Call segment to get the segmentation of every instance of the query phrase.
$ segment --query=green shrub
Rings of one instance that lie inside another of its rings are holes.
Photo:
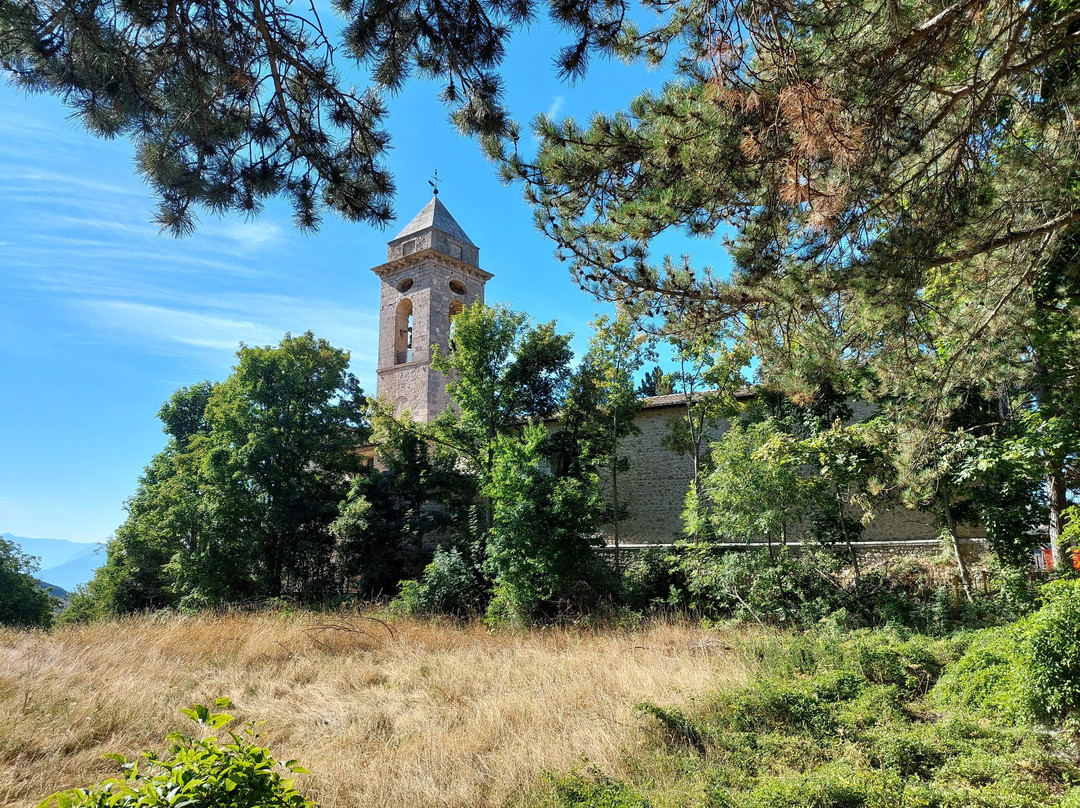
[[[665,708],[648,702],[644,702],[635,706],[635,711],[654,717],[662,731],[663,739],[669,746],[688,748],[700,753],[704,752],[706,748],[706,738],[704,734],[686,714],[677,708]]]
[[[819,696],[812,680],[792,683],[786,683],[778,681],[764,682],[736,694],[724,705],[729,728],[743,732],[774,731],[788,729],[807,731],[815,735],[822,735],[833,731],[835,724],[830,701]]]
[[[1063,796],[1057,808],[1080,808],[1080,787],[1074,787]]]
[[[889,790],[897,785],[891,778],[839,764],[825,766],[807,775],[767,780],[738,803],[739,808],[864,808],[874,808],[897,804],[888,798]]]
[[[1030,717],[1032,704],[1024,656],[1025,637],[1021,626],[985,630],[975,635],[963,656],[946,670],[931,692],[931,701],[936,705],[962,709],[973,715],[1014,722]]]
[[[138,808],[142,806],[182,806],[192,808],[319,808],[294,790],[293,780],[281,777],[280,769],[293,773],[307,773],[295,760],[280,765],[266,749],[255,744],[255,725],[250,725],[242,736],[229,732],[232,743],[221,744],[214,735],[201,740],[179,733],[170,734],[169,738],[173,743],[165,757],[150,752],[142,753],[147,762],[143,770],[120,755],[109,755],[127,770],[123,778],[110,779],[88,789],[74,789],[53,794],[41,803],[37,808]],[[217,731],[233,718],[225,713],[213,713],[205,706],[196,704],[193,708],[180,711],[201,725]],[[228,698],[214,701],[216,709],[229,706]]]
[[[1080,580],[1060,580],[1047,585],[1041,590],[1046,604],[1027,621],[1027,659],[1032,697],[1039,712],[1051,718],[1064,719],[1080,717]]]
[[[402,581],[400,594],[393,603],[393,608],[401,613],[413,615],[448,614],[464,615],[478,611],[483,597],[483,590],[475,569],[457,548],[446,549],[439,547],[435,552],[433,559],[426,567],[421,579]]]
[[[43,589],[34,576],[39,567],[37,559],[25,554],[13,543],[0,538],[0,625],[10,625],[24,627],[48,628],[52,622],[52,613],[59,600],[51,596],[50,592]]]
[[[586,776],[577,771],[565,778],[553,778],[552,782],[554,786],[557,804],[561,808],[649,808],[649,801],[629,785],[610,779],[593,769]]]
[[[685,577],[692,604],[706,612],[776,625],[803,627],[811,626],[845,606],[847,599],[843,589],[833,576],[839,569],[841,562],[832,554],[806,552],[797,557],[782,549],[774,557],[767,552],[727,552],[705,544],[688,549],[679,557],[680,571]]]
[[[622,555],[626,559],[621,584],[622,594],[627,605],[632,609],[641,611],[663,609],[684,609],[688,607],[686,578],[679,561],[680,549],[658,548],[653,547]]]

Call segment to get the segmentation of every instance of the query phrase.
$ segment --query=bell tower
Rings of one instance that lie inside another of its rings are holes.
[[[408,410],[415,421],[430,422],[447,407],[446,377],[431,367],[431,346],[437,344],[447,351],[451,318],[465,306],[484,299],[484,286],[493,275],[479,268],[479,251],[439,199],[436,191],[431,201],[388,243],[387,262],[372,269],[381,280],[377,384],[377,397],[393,405],[396,415]]]

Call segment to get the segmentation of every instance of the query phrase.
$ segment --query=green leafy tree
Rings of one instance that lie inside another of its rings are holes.
[[[601,317],[594,323],[595,332],[590,342],[590,348],[572,377],[556,430],[548,440],[548,451],[557,474],[568,476],[598,473],[602,466],[605,485],[611,502],[610,515],[604,521],[612,525],[616,570],[621,568],[620,549],[620,521],[625,516],[626,504],[619,497],[619,474],[629,469],[630,459],[618,455],[618,447],[622,437],[639,432],[634,419],[641,406],[633,380],[634,375],[654,352],[649,340],[637,328],[629,313],[622,309],[615,318]]]
[[[737,396],[746,383],[741,372],[751,357],[742,346],[728,347],[720,334],[708,334],[691,337],[668,337],[679,369],[672,376],[672,382],[685,407],[684,415],[670,420],[669,433],[661,443],[672,452],[688,455],[691,462],[689,507],[696,507],[705,500],[702,481],[709,464],[708,445],[723,419],[735,418],[742,409]],[[690,517],[686,525],[695,527],[702,524],[697,517]]]
[[[77,592],[64,619],[83,619],[104,613],[125,613],[175,605],[179,598],[170,564],[177,554],[192,558],[209,540],[213,523],[205,498],[206,485],[202,469],[210,427],[206,420],[206,407],[215,387],[209,381],[176,390],[157,415],[168,438],[165,447],[142,472],[136,492],[126,503],[127,518],[108,543],[106,563],[98,569],[85,591]]]
[[[803,469],[797,457],[785,452],[769,452],[770,444],[782,438],[782,433],[774,421],[767,419],[756,423],[733,423],[711,447],[709,471],[703,477],[701,490],[704,502],[696,501],[697,492],[693,487],[689,490],[684,518],[687,532],[692,536],[713,537],[729,541],[749,541],[764,538],[771,548],[776,541],[786,544],[789,527],[820,508],[828,492],[820,477]]]
[[[337,539],[336,552],[343,575],[352,582],[351,588],[369,597],[396,593],[399,581],[416,575],[422,562],[430,553],[424,551],[427,542],[442,541],[458,542],[470,535],[470,517],[477,493],[475,478],[458,467],[458,456],[436,442],[427,440],[423,432],[410,423],[399,423],[387,411],[376,409],[372,415],[373,439],[378,445],[379,467],[354,478],[351,490],[330,530]]]
[[[560,476],[552,472],[545,459],[543,449],[548,438],[546,429],[540,425],[528,425],[520,436],[504,435],[497,442],[492,473],[483,490],[491,501],[494,520],[488,537],[485,570],[493,582],[494,597],[487,611],[491,618],[522,622],[534,616],[542,603],[565,593],[579,579],[590,556],[603,506],[598,479],[594,472],[572,476]]]
[[[202,470],[206,480],[205,503],[215,522],[212,541],[193,556],[181,555],[175,565],[180,589],[211,600],[291,595],[312,601],[334,592],[337,576],[332,564],[335,542],[329,526],[338,517],[338,505],[348,493],[348,475],[361,473],[365,462],[355,449],[367,439],[366,400],[348,368],[349,355],[308,333],[297,337],[286,335],[278,346],[241,347],[233,374],[214,389],[205,410],[209,427]],[[232,558],[233,571],[226,582],[214,575],[225,558]],[[213,575],[213,584],[204,586],[207,574]]]
[[[665,373],[659,365],[655,365],[652,369],[646,372],[636,391],[639,396],[650,397],[669,395],[675,392],[674,381],[670,375]]]
[[[11,542],[0,538],[0,625],[11,625],[25,627],[49,627],[52,622],[52,612],[59,601],[42,588],[34,574],[38,569],[37,559],[23,553]]]
[[[794,464],[819,477],[821,488],[817,506],[804,515],[807,539],[826,545],[842,545],[847,548],[857,588],[861,575],[861,564],[853,543],[859,539],[866,523],[873,519],[877,511],[898,504],[888,489],[894,478],[886,450],[886,443],[874,417],[856,420],[850,397],[837,385],[844,380],[826,377],[816,379],[795,394],[778,390],[772,377],[769,385],[758,388],[752,408],[759,417],[763,414],[775,424],[778,431],[761,451],[762,459],[780,464]],[[763,368],[762,375],[769,377],[775,375]]]
[[[543,603],[562,597],[585,570],[603,510],[597,471],[614,447],[610,410],[603,409],[611,399],[601,364],[593,358],[573,375],[570,368],[569,335],[556,335],[554,323],[533,327],[525,316],[500,306],[488,307],[476,302],[454,318],[448,355],[437,351],[432,364],[447,375],[451,407],[428,427],[416,427],[422,439],[447,448],[460,458],[460,467],[473,476],[481,495],[481,517],[472,528],[474,538],[436,556],[421,580],[403,584],[402,602],[408,608],[422,611],[442,602],[458,610],[466,607],[439,582],[462,581],[463,570],[479,569],[493,595],[487,611],[493,620],[523,621],[535,615]],[[545,425],[559,414],[565,417],[551,435]]]
[[[363,472],[364,462],[355,449],[367,439],[366,402],[354,378],[347,370],[348,354],[309,334],[285,337],[278,346],[241,347],[233,374],[221,384],[207,382],[177,391],[159,412],[169,442],[145,469],[136,492],[127,505],[128,517],[108,545],[108,558],[84,594],[100,604],[100,611],[118,613],[182,604],[193,605],[286,595],[312,600],[337,592],[340,575],[334,556],[336,540],[329,528],[349,490],[349,476]],[[86,615],[96,611],[81,603]]]
[[[609,300],[633,300],[650,314],[666,317],[673,329],[732,328],[788,392],[800,392],[812,380],[871,368],[851,391],[869,402],[909,395],[920,404],[919,433],[946,432],[957,401],[972,387],[1020,389],[1048,422],[1076,408],[1078,187],[1074,180],[1080,152],[1068,135],[1080,97],[1074,5],[1017,2],[883,5],[849,1],[837,3],[721,3],[698,15],[678,2],[660,24],[627,32],[616,44],[630,57],[673,62],[681,80],[634,99],[625,111],[594,116],[588,124],[539,118],[536,128],[543,144],[536,158],[507,150],[507,175],[522,178],[538,219],[583,287]],[[737,265],[730,278],[697,265],[651,254],[661,235],[670,230],[726,240]],[[1051,544],[1059,549],[1076,442],[1047,442],[1041,449]]]
[[[453,405],[433,423],[431,437],[459,453],[483,487],[490,478],[494,467],[497,440],[501,434],[517,432],[525,422],[554,416],[566,393],[572,355],[569,344],[572,335],[556,335],[554,321],[533,327],[525,314],[512,311],[503,305],[489,306],[477,301],[454,317],[451,333],[451,350],[444,355],[438,346],[433,346],[432,367],[448,376],[447,392]],[[485,508],[485,528],[493,525],[490,508]]]
[[[1060,568],[1066,564],[1069,497],[1080,492],[1080,340],[1080,230],[1074,224],[1057,243],[1050,257],[1039,270],[1032,299],[1032,316],[1025,322],[1030,374],[1031,406],[1022,410],[1022,431],[1029,448],[1035,448],[1041,465],[1045,494],[1048,537],[1055,566]]]

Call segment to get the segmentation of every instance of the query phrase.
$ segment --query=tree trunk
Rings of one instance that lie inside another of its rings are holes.
[[[695,496],[694,501],[695,512],[694,517],[694,525],[700,525],[700,516],[702,505],[702,493],[700,479],[700,459],[697,448],[694,445],[692,457],[692,485]],[[696,542],[699,540],[699,535],[695,530],[695,534],[690,538]]]
[[[972,584],[969,571],[963,556],[956,530],[956,524],[951,505],[947,488],[941,487],[939,493],[942,510],[961,581],[967,600],[973,602]]]
[[[614,563],[616,574],[621,575],[619,520],[618,477],[618,458],[617,453],[618,441],[617,412],[613,416],[613,440],[611,473],[612,477],[613,525],[614,553]]]
[[[854,549],[846,525],[844,515],[843,500],[841,495],[839,486],[835,486],[836,499],[838,510],[839,523],[842,535],[852,560],[854,579],[854,585],[857,590],[860,579],[860,567],[857,553]]]
[[[1063,513],[1068,505],[1066,497],[1066,485],[1060,469],[1056,464],[1047,463],[1046,485],[1048,501],[1048,534],[1054,569],[1061,570],[1070,564],[1062,540],[1062,534],[1064,527],[1064,518]]]
[[[1055,569],[1061,569],[1066,562],[1064,548],[1061,541],[1061,536],[1064,525],[1063,512],[1067,506],[1065,482],[1061,470],[1061,464],[1056,457],[1049,456],[1042,459],[1046,473],[1045,482],[1047,494],[1047,509],[1048,540],[1052,556],[1052,562]],[[1048,370],[1041,360],[1038,351],[1032,350],[1033,360],[1034,388],[1036,405],[1041,411],[1050,405],[1049,399],[1051,394],[1048,376]]]

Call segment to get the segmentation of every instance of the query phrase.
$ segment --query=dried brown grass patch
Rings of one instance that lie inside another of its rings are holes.
[[[221,616],[134,618],[43,633],[0,631],[0,709],[7,718],[0,726],[0,805],[34,805],[53,790],[91,783],[111,774],[113,765],[99,757],[108,751],[133,756],[143,749],[160,749],[168,732],[187,729],[178,708],[228,695],[238,723],[261,719],[261,740],[282,759],[298,758],[313,774],[300,780],[300,789],[326,806],[498,806],[530,800],[546,771],[566,772],[584,757],[611,773],[619,773],[644,732],[631,707],[642,699],[661,704],[680,702],[711,689],[744,683],[748,670],[718,633],[687,623],[658,623],[636,630],[539,629],[528,632],[490,632],[481,625],[395,620],[385,625],[356,614],[315,615],[234,614]]]

